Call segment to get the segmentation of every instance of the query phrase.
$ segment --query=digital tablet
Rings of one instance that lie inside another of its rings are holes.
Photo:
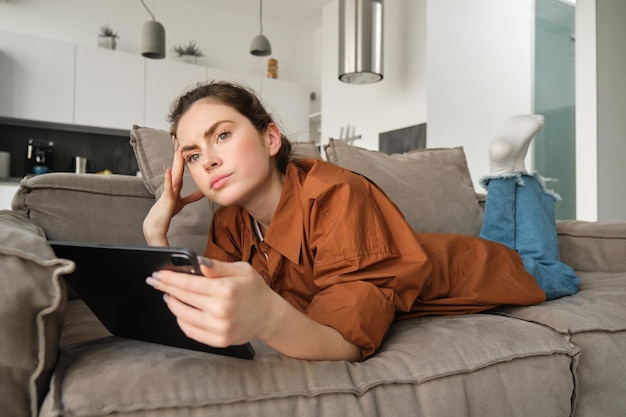
[[[165,269],[182,271],[194,274],[201,274],[196,254],[189,249],[164,247],[125,246],[58,241],[48,241],[57,257],[74,261],[76,265],[75,272],[65,275],[66,282],[80,297],[111,334],[117,336],[194,350],[248,359],[252,359],[255,353],[250,343],[222,348],[212,347],[188,338],[179,327],[175,317],[168,308],[163,299],[163,293],[146,284],[145,279],[155,271]]]

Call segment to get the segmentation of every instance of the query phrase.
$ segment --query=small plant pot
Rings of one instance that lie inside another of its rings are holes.
[[[116,48],[116,39],[112,37],[104,36],[99,36],[98,39],[98,47],[113,50],[117,49]]]
[[[180,55],[179,58],[180,61],[191,64],[197,64],[198,57],[193,55]]]

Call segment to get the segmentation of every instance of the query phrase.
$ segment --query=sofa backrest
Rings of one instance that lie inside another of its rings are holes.
[[[143,220],[154,203],[154,195],[148,192],[141,178],[123,175],[78,174],[71,173],[50,173],[24,178],[12,201],[12,211],[31,221],[42,228],[47,238],[51,240],[62,240],[101,243],[111,243],[145,245],[142,229]]]
[[[133,176],[57,173],[24,179],[13,201],[13,210],[30,219],[42,228],[49,239],[145,245],[142,229],[143,220],[153,204],[163,191],[165,165],[170,166],[174,153],[170,134],[166,131],[134,126],[129,137],[142,175],[139,179]],[[328,161],[363,175],[375,182],[396,204],[416,231],[454,233],[478,235],[482,220],[481,202],[474,191],[463,148],[422,149],[403,154],[390,155],[350,145],[332,138],[324,150]],[[168,236],[171,245],[188,247],[200,254],[204,253],[209,228],[215,208],[214,204],[205,199],[186,207],[173,219]],[[322,158],[315,143],[294,143],[294,154],[299,157]],[[185,171],[183,193],[187,194],[197,189],[189,173]]]

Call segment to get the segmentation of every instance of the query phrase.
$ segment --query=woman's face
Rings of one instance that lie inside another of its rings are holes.
[[[277,169],[272,158],[278,151],[281,145],[279,128],[271,122],[266,131],[260,134],[247,118],[229,106],[202,100],[193,104],[180,118],[177,130],[177,138],[182,155],[197,187],[211,200],[223,206],[236,205],[246,208],[258,204],[269,191],[275,189]]]

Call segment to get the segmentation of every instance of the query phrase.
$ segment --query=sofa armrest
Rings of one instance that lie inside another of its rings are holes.
[[[571,220],[557,222],[557,230],[559,238],[559,244],[562,261],[569,265],[577,271],[586,272],[590,271],[607,272],[626,272],[626,222],[587,222]]]
[[[46,394],[57,359],[60,334],[66,306],[65,287],[61,278],[63,274],[72,272],[74,265],[71,261],[56,259],[40,228],[22,216],[7,210],[0,210],[0,263],[2,267],[0,275],[0,408],[2,415],[21,416],[36,416]]]
[[[143,220],[156,199],[145,187],[142,179],[134,176],[61,173],[51,173],[25,178],[22,182],[12,202],[12,210],[41,227],[49,240],[59,240],[124,244],[145,244],[142,229]]]

